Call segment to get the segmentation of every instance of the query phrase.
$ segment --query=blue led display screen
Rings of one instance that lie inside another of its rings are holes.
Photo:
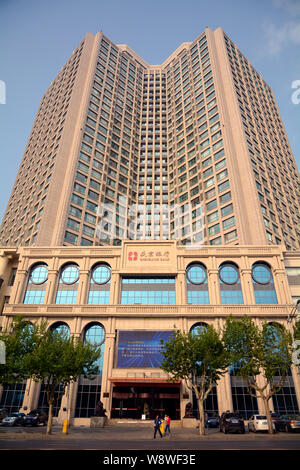
[[[173,331],[150,331],[138,330],[132,331],[119,331],[118,351],[117,362],[117,367],[136,368],[159,368],[163,358],[161,351],[162,346],[160,340],[167,341],[173,333]]]

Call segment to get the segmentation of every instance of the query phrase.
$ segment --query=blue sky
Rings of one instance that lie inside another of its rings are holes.
[[[151,64],[161,64],[182,42],[193,41],[207,26],[216,29],[220,25],[273,89],[298,166],[300,166],[300,103],[300,99],[292,101],[292,83],[300,79],[300,0],[183,0],[33,0],[0,0],[0,80],[6,84],[6,104],[2,104],[3,98],[0,93],[0,149],[1,163],[0,184],[0,221],[3,216],[8,200],[42,95],[87,32],[95,34],[100,30],[115,43],[126,43]]]

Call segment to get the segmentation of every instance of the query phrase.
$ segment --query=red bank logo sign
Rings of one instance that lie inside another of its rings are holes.
[[[132,251],[128,252],[128,261],[138,261],[138,260],[142,262],[145,261],[169,261],[169,255],[170,255],[169,251],[143,251],[139,253],[135,251]]]
[[[130,261],[134,261],[138,260],[138,253],[136,252],[129,252],[128,255],[128,260]]]

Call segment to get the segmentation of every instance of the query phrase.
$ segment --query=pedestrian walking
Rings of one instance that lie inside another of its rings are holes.
[[[161,419],[160,419],[159,415],[157,415],[154,421],[154,440],[156,437],[157,430],[158,431],[162,439],[162,437],[163,437],[161,432],[160,427],[162,423]]]
[[[170,431],[170,426],[171,418],[167,415],[166,414],[164,419],[165,423],[164,436],[166,436],[168,430],[170,436],[171,432]]]

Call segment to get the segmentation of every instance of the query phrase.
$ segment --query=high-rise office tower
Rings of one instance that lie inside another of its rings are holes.
[[[178,239],[184,244],[237,244],[246,245],[285,244],[288,250],[298,249],[300,240],[299,176],[272,90],[220,27],[215,32],[207,28],[193,43],[184,43],[161,65],[149,65],[126,45],[115,45],[100,32],[95,36],[88,33],[43,96],[16,179],[0,231],[0,245],[36,245],[41,246],[119,244],[121,239]]]

